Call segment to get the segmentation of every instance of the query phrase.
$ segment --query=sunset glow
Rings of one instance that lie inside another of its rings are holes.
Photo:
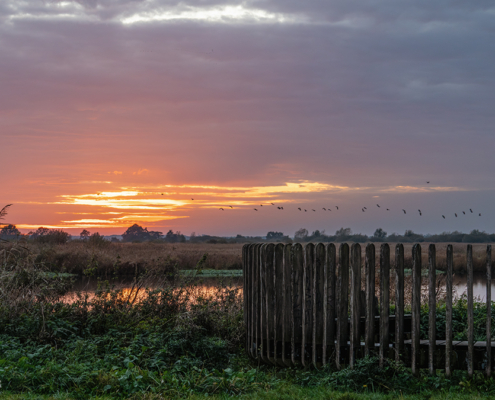
[[[16,224],[24,234],[41,226],[63,229],[76,236],[84,229],[105,234],[120,234],[135,223],[156,231],[222,235],[263,235],[273,230],[291,235],[300,228],[334,231],[342,227],[369,234],[380,227],[390,233],[410,229],[422,233],[450,231],[495,230],[495,214],[491,199],[495,196],[494,113],[495,102],[493,9],[457,3],[444,8],[431,4],[391,6],[387,3],[245,1],[216,3],[189,1],[174,4],[156,0],[142,2],[70,1],[21,2],[8,0],[0,4],[0,72],[4,78],[0,95],[0,128],[3,171],[1,177],[0,205],[13,204],[5,222]]]

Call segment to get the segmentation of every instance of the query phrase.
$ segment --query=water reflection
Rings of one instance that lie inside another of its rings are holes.
[[[487,285],[486,274],[475,274],[473,277],[473,296],[481,301],[486,301]],[[458,298],[465,294],[467,295],[467,275],[459,275],[455,274],[453,278],[453,289],[455,289],[455,298]],[[495,282],[492,278],[491,291],[493,293],[495,285]],[[492,297],[493,300],[493,294]]]
[[[228,280],[217,278],[206,278],[198,279],[191,285],[183,287],[183,292],[179,294],[180,288],[173,289],[178,295],[190,297],[189,301],[195,301],[202,298],[212,298],[220,296],[236,288],[236,296],[243,297],[243,279],[242,278],[229,278]],[[140,301],[146,294],[146,289],[164,289],[163,285],[150,283],[137,288],[132,279],[128,280],[123,279],[118,281],[109,282],[109,287],[120,291],[119,300]],[[78,299],[77,292],[83,296],[88,296],[88,300],[93,299],[99,284],[101,289],[106,287],[104,283],[94,278],[84,278],[75,282],[71,291],[62,300],[68,302],[73,302]],[[473,296],[483,302],[486,298],[486,276],[483,274],[475,274],[473,282]],[[457,274],[453,276],[453,284],[454,298],[458,298],[467,293],[467,276]],[[495,286],[495,278],[491,284],[493,294]],[[427,282],[423,282],[423,286],[427,294]]]
[[[72,290],[63,297],[62,301],[72,303],[82,298],[86,298],[90,301],[95,298],[97,290],[111,289],[119,292],[117,299],[123,301],[138,302],[146,297],[148,290],[161,289],[166,289],[168,286],[155,282],[150,282],[138,284],[131,279],[124,279],[116,281],[106,282],[91,277],[78,280],[74,283]],[[179,297],[179,300],[189,303],[194,303],[202,299],[214,299],[229,295],[234,295],[242,299],[243,293],[243,278],[234,278],[225,279],[215,278],[205,278],[197,279],[179,287],[174,287],[170,289]]]

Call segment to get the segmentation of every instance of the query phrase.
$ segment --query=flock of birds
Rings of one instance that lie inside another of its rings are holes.
[[[277,206],[271,202],[264,204],[260,204],[260,207],[267,206],[276,206],[278,210],[284,210],[284,206]],[[223,211],[227,208],[233,209],[235,208],[231,205],[228,206],[220,207],[219,210]],[[301,207],[297,207],[298,210],[302,212],[308,212],[308,210]],[[332,211],[332,209],[328,207],[322,207],[322,211]],[[366,213],[367,207],[363,206],[361,210]],[[421,210],[418,208],[419,217],[423,215]],[[469,207],[469,212],[474,215],[474,211]],[[407,214],[406,210],[402,209],[403,214]],[[334,206],[337,211],[339,210],[339,206]],[[466,211],[462,211],[462,215],[466,215]],[[446,215],[442,215],[442,219],[446,219]],[[375,205],[380,209],[382,207],[378,204]],[[257,207],[252,209],[257,212],[258,211]],[[454,212],[454,214],[457,219],[458,214]],[[483,215],[479,212],[478,215],[480,217]],[[390,209],[386,207],[386,211],[390,211]],[[316,212],[315,208],[310,211]],[[430,184],[430,180],[425,183]],[[194,202],[194,197],[190,199]],[[160,194],[163,195],[163,193]]]
[[[296,208],[300,211],[308,212],[307,211],[309,210],[298,207]],[[329,208],[322,207],[322,210],[327,211],[333,211]],[[282,210],[284,210],[284,206],[277,206],[277,209]],[[367,211],[367,207],[363,207],[361,212],[365,212]],[[422,215],[422,211],[418,208],[418,212],[421,217]],[[275,206],[275,204],[273,203],[269,203],[264,205],[270,205]],[[225,207],[233,209],[234,207],[230,205]],[[219,210],[224,211],[225,209],[224,207],[220,207]],[[403,214],[407,214],[406,210],[402,209]],[[469,211],[470,213],[474,213],[472,209],[470,207]],[[339,210],[339,206],[335,206],[335,210]],[[462,211],[462,215],[466,215],[466,211]],[[442,219],[446,219],[446,215],[442,215]],[[259,210],[257,208],[253,208],[254,212]],[[458,217],[458,213],[454,213],[455,217]],[[376,204],[377,207],[380,208],[382,207],[378,204]],[[386,207],[386,211],[390,211],[390,209]],[[316,212],[315,208],[310,211]],[[260,208],[261,207],[265,206],[262,204],[260,204]],[[481,213],[478,213],[479,217],[481,217]]]

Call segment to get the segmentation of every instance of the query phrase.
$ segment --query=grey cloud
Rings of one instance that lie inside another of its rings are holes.
[[[89,1],[70,8],[80,20],[16,19],[1,26],[0,75],[6,84],[0,96],[0,112],[15,126],[22,126],[15,115],[30,115],[34,121],[52,124],[49,117],[61,110],[69,121],[77,121],[82,133],[91,123],[84,117],[91,114],[109,123],[127,113],[126,117],[146,127],[148,137],[181,147],[180,138],[170,133],[164,134],[157,126],[170,124],[184,136],[203,143],[204,153],[191,162],[209,166],[201,174],[230,180],[247,173],[260,180],[272,164],[293,165],[299,178],[309,174],[315,178],[375,182],[384,174],[396,183],[401,180],[411,181],[432,173],[447,183],[482,185],[483,180],[493,182],[491,171],[495,165],[492,159],[495,96],[493,68],[495,54],[491,2],[477,2],[476,6],[454,1],[414,2],[375,1],[371,2],[269,1],[247,1],[245,6],[280,13],[306,15],[308,24],[240,25],[214,24],[190,21],[159,22],[122,26],[117,19],[158,7],[171,9],[184,6],[207,7],[232,2]],[[6,11],[36,15],[54,15],[64,11],[30,2],[11,4]],[[217,156],[219,142],[225,150],[225,155]],[[189,150],[184,146],[180,158]]]

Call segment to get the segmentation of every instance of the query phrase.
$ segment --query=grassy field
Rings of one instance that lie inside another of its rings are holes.
[[[86,271],[90,271],[94,274],[108,279],[115,275],[133,275],[148,270],[160,270],[166,273],[175,269],[186,270],[194,269],[200,261],[203,269],[214,270],[242,270],[242,244],[169,243],[115,243],[105,242],[95,245],[79,241],[73,241],[66,244],[55,245],[51,244],[29,243],[25,244],[36,258],[36,262],[44,263],[52,271],[71,273],[82,275]],[[474,244],[473,250],[474,271],[485,272],[486,266],[485,256],[486,244]],[[466,245],[457,243],[454,247],[454,270],[458,272],[466,271]],[[436,244],[437,250],[437,269],[446,270],[446,244]],[[406,268],[411,267],[412,244],[405,244],[404,249],[406,260]],[[422,243],[423,255],[423,265],[427,266],[427,255],[428,243]],[[394,265],[394,244],[391,243],[392,265]],[[379,259],[379,250],[381,243],[376,243],[377,263]],[[362,245],[363,261],[366,246]]]

